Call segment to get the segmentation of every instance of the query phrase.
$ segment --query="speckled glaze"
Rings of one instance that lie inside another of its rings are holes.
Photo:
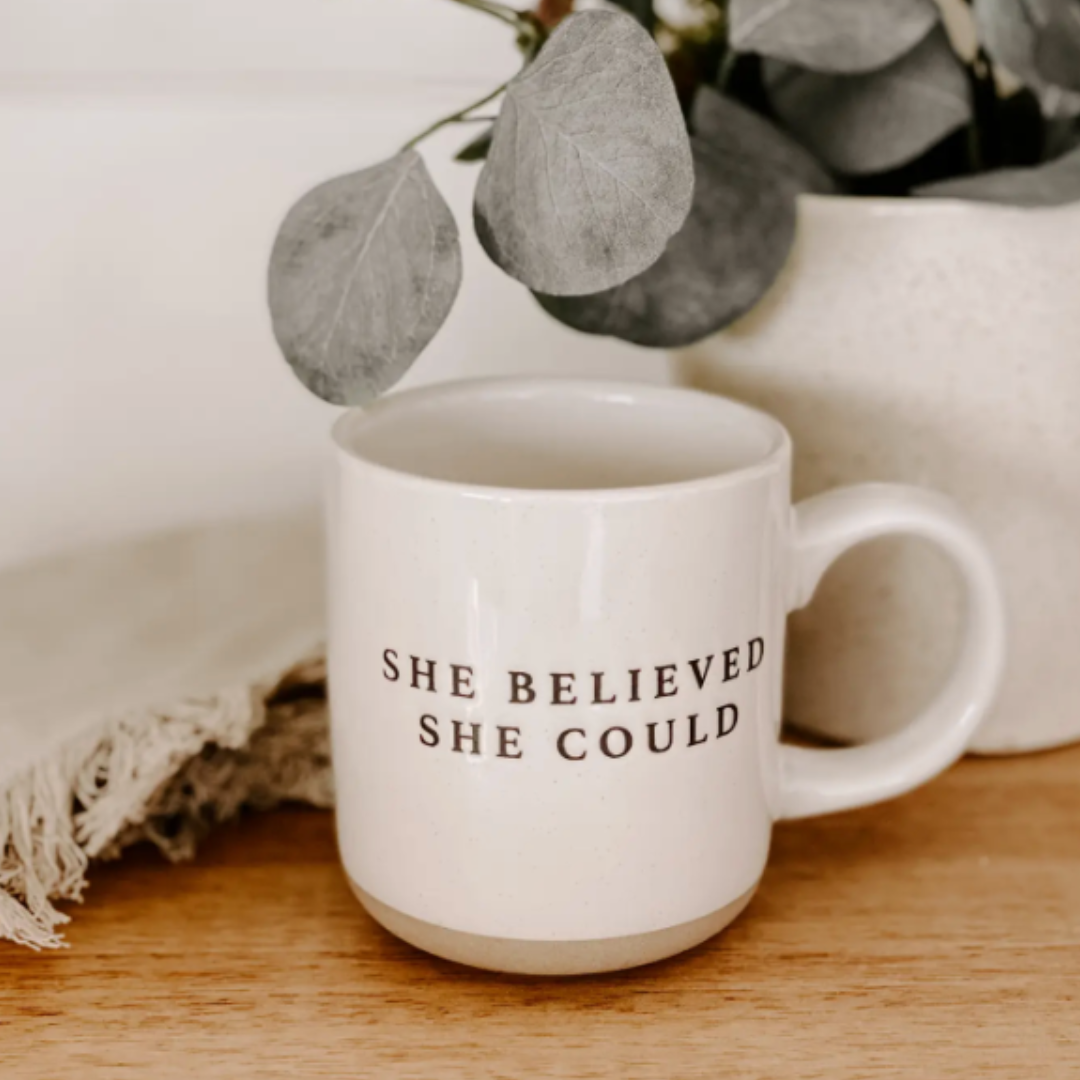
[[[961,202],[809,197],[802,201],[796,250],[784,275],[764,302],[729,331],[678,358],[680,379],[766,408],[786,425],[795,440],[794,494],[804,498],[836,485],[874,479],[930,485],[954,497],[985,535],[1004,578],[1011,629],[1010,661],[1000,702],[973,742],[976,751],[1002,753],[1042,749],[1080,739],[1080,339],[1080,205],[1033,211]],[[926,546],[904,540],[882,543],[848,558],[825,583],[813,608],[792,620],[787,715],[802,728],[846,740],[864,740],[897,730],[938,688],[954,656],[960,593],[947,565]]]
[[[946,500],[914,489],[873,484],[834,492],[791,510],[789,436],[772,418],[732,402],[688,390],[566,380],[497,380],[450,384],[398,394],[339,420],[330,501],[330,687],[339,844],[347,875],[376,918],[408,940],[454,959],[503,970],[561,974],[626,967],[682,951],[725,926],[748,902],[765,866],[773,821],[860,806],[899,794],[934,776],[961,754],[992,698],[1002,666],[1005,623],[993,570],[981,543]],[[916,533],[941,546],[962,570],[972,603],[965,645],[947,689],[902,737],[852,751],[812,750],[779,745],[785,621],[789,611],[806,603],[831,561],[863,539],[895,532]]]

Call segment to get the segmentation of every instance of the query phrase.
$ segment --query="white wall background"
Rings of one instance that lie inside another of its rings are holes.
[[[507,27],[443,0],[0,0],[0,566],[55,548],[198,519],[263,512],[317,500],[330,409],[308,396],[281,361],[270,333],[264,298],[265,262],[277,225],[290,204],[314,183],[384,157],[427,123],[508,77],[518,62]],[[491,268],[472,236],[468,213],[476,170],[448,160],[472,129],[461,129],[428,145],[425,155],[458,216],[466,242],[466,285],[451,321],[408,378],[412,382],[476,373],[549,370],[665,379],[665,360],[615,343],[581,337],[550,323],[524,291]]]
[[[213,74],[233,77],[240,73],[372,75],[379,74],[485,85],[490,76],[513,73],[515,61],[508,30],[495,21],[444,0],[129,0],[37,0],[27,4],[6,0],[0,11],[0,67],[5,73],[62,74]]]

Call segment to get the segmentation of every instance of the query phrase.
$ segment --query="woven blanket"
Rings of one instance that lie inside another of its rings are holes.
[[[64,944],[59,928],[71,917],[57,903],[81,899],[92,859],[115,857],[126,845],[146,839],[173,860],[191,856],[200,835],[245,807],[267,808],[289,799],[326,807],[332,803],[324,693],[322,543],[316,516],[210,525],[59,556],[0,573],[0,937],[40,949]]]

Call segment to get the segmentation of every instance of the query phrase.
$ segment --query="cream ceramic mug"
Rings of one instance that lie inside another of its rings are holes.
[[[862,806],[899,795],[932,778],[959,758],[993,698],[1003,666],[1005,623],[997,578],[983,544],[948,500],[914,488],[878,485],[842,489],[791,508],[791,442],[778,421],[732,401],[688,390],[583,381],[514,379],[447,384],[394,395],[339,420],[329,508],[331,712],[339,845],[347,876],[368,912],[400,937],[441,956],[485,968],[563,975],[623,968],[673,955],[720,931],[747,905],[764,871],[773,822]],[[969,625],[957,665],[941,696],[902,733],[856,749],[806,749],[780,744],[785,617],[807,602],[830,563],[857,543],[896,532],[928,538],[953,558],[966,584]]]

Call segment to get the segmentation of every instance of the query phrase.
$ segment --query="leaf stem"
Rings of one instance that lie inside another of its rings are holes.
[[[422,131],[403,146],[401,152],[412,149],[421,142],[445,127],[457,123],[470,122],[472,113],[493,101],[505,91],[509,85],[510,79],[483,97],[455,113],[434,123]],[[459,3],[466,0],[458,0]]]
[[[716,80],[716,84],[721,93],[726,93],[732,78],[738,58],[738,54],[728,46],[721,60]]]
[[[461,5],[491,15],[512,26],[518,31],[518,44],[524,55],[524,66],[528,65],[535,57],[546,38],[546,31],[532,12],[519,10],[496,0],[452,0]],[[471,115],[500,96],[507,88],[512,80],[507,80],[488,94],[455,113],[434,123],[422,131],[403,146],[401,152],[409,150],[440,130],[452,124],[473,122],[482,119]]]
[[[454,2],[500,19],[518,29],[522,29],[527,25],[527,21],[517,9],[501,3],[496,0],[451,0]]]

